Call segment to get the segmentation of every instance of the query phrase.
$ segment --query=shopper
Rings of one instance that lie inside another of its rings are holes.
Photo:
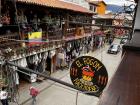
[[[35,105],[36,101],[36,96],[37,96],[39,92],[38,89],[34,88],[36,87],[31,86],[30,89],[30,95],[32,96],[33,102],[32,100],[32,105]]]
[[[2,105],[9,105],[8,102],[8,94],[5,87],[2,87],[2,90],[0,92],[0,98]]]

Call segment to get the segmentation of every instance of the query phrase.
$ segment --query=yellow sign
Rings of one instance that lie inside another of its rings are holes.
[[[42,32],[31,32],[33,33],[28,33],[28,39],[41,39],[42,37]]]

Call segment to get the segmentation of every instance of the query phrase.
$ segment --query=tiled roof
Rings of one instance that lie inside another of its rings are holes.
[[[98,6],[98,3],[93,2],[95,1],[87,0],[87,2],[93,5]]]
[[[89,0],[89,2],[97,5],[101,2],[103,2],[106,6],[107,4],[102,0],[98,1],[100,0],[95,1],[91,0],[93,1]]]
[[[59,8],[64,9],[71,10],[79,12],[89,13],[93,13],[91,11],[86,8],[83,7],[75,4],[69,3],[63,1],[57,0],[17,0],[17,2],[25,3],[38,5],[43,6],[51,7],[55,8]]]

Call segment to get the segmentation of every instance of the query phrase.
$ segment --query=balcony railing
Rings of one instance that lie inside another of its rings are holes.
[[[20,46],[20,43],[17,43],[17,41],[15,41],[20,39],[20,37],[18,33],[14,33],[10,34],[0,35],[0,47],[3,48],[12,47],[16,46]]]
[[[63,34],[61,29],[56,29],[58,30],[54,30],[48,31],[48,39],[51,40],[58,40],[62,39],[62,35],[63,37],[62,33]]]
[[[68,28],[66,33],[68,34],[66,36],[68,37],[75,36],[76,30],[76,28]]]
[[[91,33],[92,29],[91,27],[86,27],[88,28],[85,27],[84,29],[85,33]]]

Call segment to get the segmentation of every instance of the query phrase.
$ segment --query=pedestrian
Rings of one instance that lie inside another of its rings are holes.
[[[39,92],[38,89],[34,88],[36,87],[31,86],[30,89],[30,95],[31,95],[33,100],[32,101],[32,105],[35,105],[36,101],[36,96],[37,96]]]
[[[9,105],[8,102],[8,94],[5,87],[2,87],[2,90],[0,92],[0,98],[2,105]]]
[[[112,43],[112,39],[110,37],[109,42],[110,46]]]

